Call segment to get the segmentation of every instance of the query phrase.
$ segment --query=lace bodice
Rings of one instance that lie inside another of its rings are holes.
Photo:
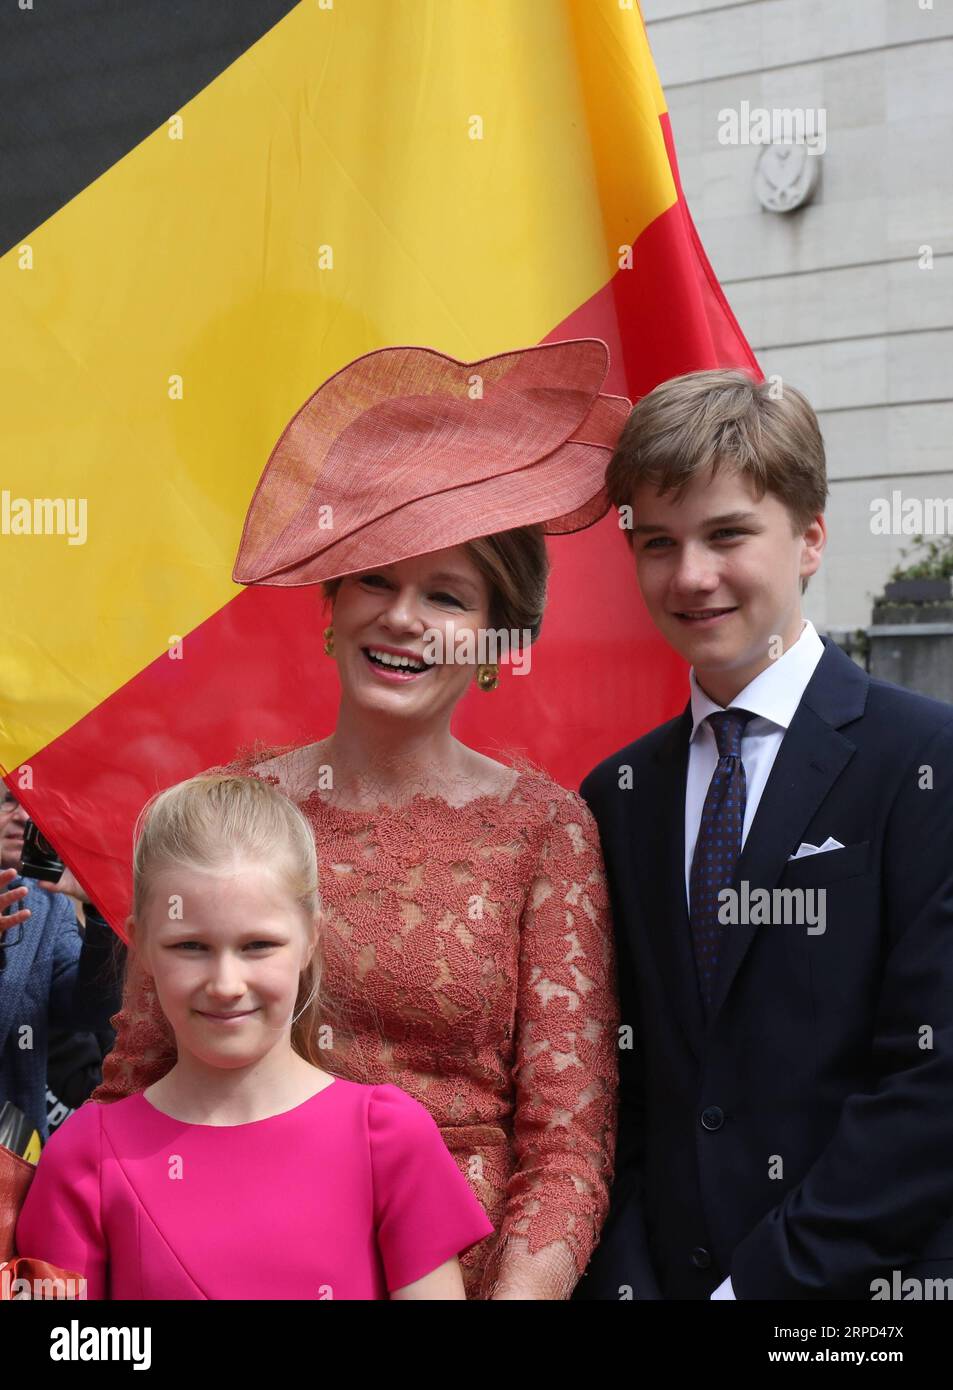
[[[291,750],[258,750],[220,769],[265,777],[291,794],[314,827],[325,912],[323,993],[328,995],[334,1048],[327,1068],[361,1083],[394,1083],[426,1106],[497,1231],[467,1254],[462,1263],[469,1297],[567,1298],[585,1268],[605,1216],[614,1155],[617,1009],[606,888],[597,831],[585,802],[533,768],[521,767],[506,794],[479,796],[457,807],[423,794],[397,806],[381,803],[370,810],[349,810],[275,772]],[[116,1042],[93,1100],[112,1100],[147,1087],[173,1065],[176,1047],[147,976],[128,979]]]

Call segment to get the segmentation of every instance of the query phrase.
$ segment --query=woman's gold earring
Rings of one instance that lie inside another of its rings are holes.
[[[476,680],[480,689],[484,691],[491,691],[497,688],[499,684],[499,666],[496,664],[478,665]]]
[[[328,626],[324,631],[323,635],[324,639],[324,651],[330,657],[334,657],[334,637],[333,626]]]

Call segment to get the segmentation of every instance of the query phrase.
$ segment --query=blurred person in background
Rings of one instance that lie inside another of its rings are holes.
[[[46,1098],[48,1130],[51,1134],[78,1108],[89,1098],[93,1090],[101,1083],[103,1060],[114,1044],[115,1034],[111,1026],[97,1032],[79,1031],[50,1026],[48,1042],[47,1084]]]
[[[111,930],[67,868],[57,883],[44,883],[23,877],[18,871],[29,817],[11,790],[0,783],[0,1106],[8,1100],[18,1107],[45,1141],[48,1134],[47,1085],[49,1030],[54,1025],[71,1033],[89,1031],[110,1037],[109,1017],[118,1010],[121,997],[116,940]],[[86,924],[79,922],[76,908],[82,905]]]

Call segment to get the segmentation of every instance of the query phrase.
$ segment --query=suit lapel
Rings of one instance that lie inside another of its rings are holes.
[[[861,716],[870,679],[835,646],[825,639],[825,650],[783,739],[738,864],[735,887],[746,881],[753,888],[774,889],[791,854],[795,852],[811,820],[852,757],[856,746],[837,729]],[[711,1021],[716,1018],[759,927],[740,923],[726,928],[712,1002]]]
[[[655,783],[644,787],[642,833],[634,839],[642,899],[646,906],[645,926],[675,1011],[695,1056],[700,1058],[704,1044],[705,1020],[697,979],[685,891],[685,844],[684,825],[689,743],[692,726],[690,705],[679,720],[675,721],[655,752],[650,774]]]

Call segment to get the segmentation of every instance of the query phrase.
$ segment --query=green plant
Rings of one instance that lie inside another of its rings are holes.
[[[901,549],[901,558],[918,551],[925,552],[922,557],[906,564],[898,564],[890,574],[891,581],[907,579],[941,579],[953,576],[953,535],[925,541],[922,536],[914,536],[911,550]]]

